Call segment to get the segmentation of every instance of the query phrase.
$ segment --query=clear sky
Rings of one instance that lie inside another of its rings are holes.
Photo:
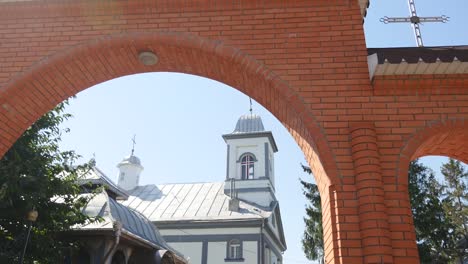
[[[64,149],[74,149],[87,160],[95,155],[98,167],[116,182],[118,173],[116,164],[129,155],[132,147],[131,139],[136,133],[136,142],[135,155],[140,158],[145,169],[142,174],[140,184],[160,183],[223,181],[225,177],[226,155],[226,146],[220,135],[232,132],[239,116],[248,113],[249,107],[248,97],[233,88],[212,80],[195,76],[175,73],[151,73],[122,77],[97,85],[78,94],[76,99],[72,99],[68,111],[76,117],[63,124],[71,129],[71,133],[64,135],[62,145]],[[303,220],[305,200],[300,189],[299,178],[313,180],[301,170],[300,164],[305,162],[303,154],[290,135],[277,119],[261,106],[254,102],[254,113],[261,115],[266,129],[272,131],[280,151],[275,156],[277,196],[280,202],[288,249],[284,256],[284,263],[312,263],[303,256],[300,241],[304,226]],[[421,27],[425,46],[468,44],[468,31],[461,25],[467,25],[468,1],[464,0],[437,1],[433,0],[416,1],[419,15],[426,16],[446,15],[452,18],[448,24],[426,24]],[[410,24],[385,25],[379,22],[381,16],[408,16],[407,0],[378,1],[374,0],[371,4],[365,24],[367,47],[416,46]],[[443,158],[426,159],[429,165],[437,169]]]

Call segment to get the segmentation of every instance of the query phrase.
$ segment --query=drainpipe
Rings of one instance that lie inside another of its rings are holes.
[[[113,223],[113,227],[114,235],[115,239],[111,249],[106,253],[103,263],[105,264],[109,258],[112,252],[114,252],[118,245],[120,241],[120,238],[122,230],[122,223],[118,221],[114,221]]]

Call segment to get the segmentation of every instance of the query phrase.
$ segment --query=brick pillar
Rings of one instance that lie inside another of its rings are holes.
[[[379,153],[376,132],[373,123],[358,123],[351,126],[350,130],[352,155],[355,173],[355,184],[356,188],[358,205],[359,225],[361,235],[362,247],[363,263],[393,263],[392,250],[387,213],[384,196],[385,196],[383,185]]]

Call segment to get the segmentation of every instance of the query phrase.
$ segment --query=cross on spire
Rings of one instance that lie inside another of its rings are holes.
[[[408,4],[410,13],[410,17],[388,17],[386,16],[380,19],[380,21],[386,24],[391,23],[411,23],[413,27],[417,46],[422,47],[424,46],[420,29],[420,24],[424,22],[438,22],[445,23],[449,21],[449,17],[444,15],[440,16],[432,17],[419,17],[417,14],[415,5],[414,0],[408,0]]]
[[[136,141],[136,135],[134,135],[132,139],[133,147],[132,145],[131,156],[135,155],[134,154],[134,152]]]

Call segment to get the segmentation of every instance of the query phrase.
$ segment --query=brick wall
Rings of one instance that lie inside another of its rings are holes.
[[[327,263],[419,263],[407,189],[407,170],[410,160],[428,154],[448,155],[467,162],[468,75],[378,76],[371,82],[368,73],[365,43],[358,1],[345,0],[287,1],[238,0],[234,1],[209,0],[187,1],[178,0],[138,1],[37,0],[33,1],[0,3],[0,155],[4,153],[30,124],[61,101],[95,84],[124,75],[155,71],[170,71],[194,74],[221,81],[252,97],[274,114],[289,130],[305,154],[321,192],[324,213],[323,217]],[[140,51],[153,51],[160,60],[155,66],[144,66],[137,60]]]

